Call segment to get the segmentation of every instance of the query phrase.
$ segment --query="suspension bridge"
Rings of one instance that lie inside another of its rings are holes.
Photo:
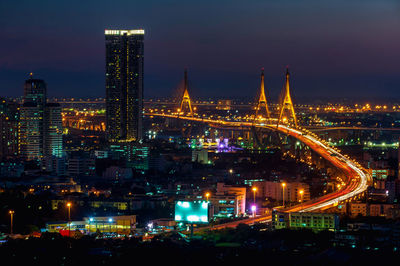
[[[359,163],[343,154],[336,148],[326,142],[313,133],[299,125],[296,116],[290,92],[290,74],[287,68],[285,76],[285,84],[283,88],[281,100],[278,109],[278,114],[274,118],[269,110],[265,92],[264,79],[264,71],[261,72],[261,82],[258,102],[255,110],[255,114],[251,121],[229,121],[222,119],[216,119],[212,117],[205,117],[194,113],[192,102],[189,95],[186,69],[184,76],[184,88],[179,107],[176,112],[167,114],[160,112],[144,113],[148,116],[167,117],[181,120],[192,121],[233,128],[237,127],[259,129],[273,131],[292,137],[298,140],[328,161],[336,168],[344,174],[344,184],[340,189],[328,194],[310,200],[297,205],[280,209],[280,211],[291,212],[308,212],[324,210],[340,203],[354,199],[364,193],[372,182],[372,177]],[[235,227],[241,223],[250,224],[266,222],[270,222],[272,218],[271,215],[262,215],[260,216],[214,226],[208,229],[220,229],[230,227]]]

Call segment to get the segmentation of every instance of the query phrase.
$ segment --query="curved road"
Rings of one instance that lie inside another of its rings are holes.
[[[286,208],[282,211],[289,212],[306,212],[318,210],[333,206],[340,202],[351,198],[365,191],[373,178],[360,165],[349,158],[341,154],[333,148],[322,142],[310,134],[288,126],[282,125],[277,126],[275,125],[259,123],[255,124],[248,122],[234,122],[219,120],[207,119],[195,117],[189,117],[173,115],[157,114],[145,114],[151,116],[161,116],[201,122],[219,124],[227,126],[234,126],[239,127],[244,126],[249,127],[253,126],[272,130],[276,130],[280,132],[294,137],[308,146],[322,157],[326,159],[343,172],[346,178],[344,187],[339,190],[311,200],[295,206]],[[259,222],[267,222],[271,221],[271,214],[254,218],[250,218],[246,219],[214,226],[211,228],[206,228],[215,230],[230,227],[236,227],[239,223],[252,224]],[[198,228],[204,230],[205,228]]]

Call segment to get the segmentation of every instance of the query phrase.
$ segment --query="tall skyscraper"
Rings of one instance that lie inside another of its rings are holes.
[[[47,103],[47,90],[46,83],[42,80],[33,78],[31,73],[30,78],[25,81],[23,103],[20,109],[19,134],[19,152],[22,158],[28,160],[40,160],[47,156],[62,157],[62,119],[60,106],[56,103]]]
[[[33,79],[32,74],[31,74],[29,79],[25,81],[23,102],[20,111],[19,140],[19,150],[22,158],[28,160],[41,159],[44,155],[44,133],[45,127],[44,123],[45,107],[47,95],[47,90],[45,82],[39,79]]]
[[[142,122],[143,114],[143,83],[144,61],[144,29],[136,30],[105,30],[106,54],[106,75],[105,79],[106,89],[106,123],[108,140],[112,142],[117,141],[141,141],[143,136]]]
[[[45,136],[45,149],[44,151],[46,156],[54,156],[60,158],[63,154],[63,149],[62,136],[63,128],[62,123],[61,106],[57,103],[46,103],[45,116],[46,126],[45,131],[46,135]]]

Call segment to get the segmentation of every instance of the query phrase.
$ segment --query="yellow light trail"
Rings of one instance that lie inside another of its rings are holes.
[[[315,199],[313,199],[293,207],[285,208],[284,211],[289,212],[309,212],[324,209],[336,205],[340,202],[348,200],[361,193],[365,192],[372,180],[371,175],[356,162],[342,154],[337,150],[329,146],[323,141],[319,140],[314,134],[306,130],[302,130],[283,125],[244,122],[236,122],[195,117],[180,116],[172,114],[167,114],[145,113],[145,115],[167,117],[200,122],[207,123],[217,124],[234,127],[249,127],[253,126],[272,130],[276,130],[280,132],[291,136],[301,141],[345,173],[348,179],[347,182],[342,189]],[[211,229],[219,229],[229,227],[235,227],[240,223],[253,224],[257,222],[271,222],[271,215],[265,215],[259,217],[242,220],[215,226]]]

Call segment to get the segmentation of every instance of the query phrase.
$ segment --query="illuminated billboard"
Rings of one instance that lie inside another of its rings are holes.
[[[197,223],[208,223],[209,221],[209,202],[205,201],[177,201],[175,204],[175,222]]]

